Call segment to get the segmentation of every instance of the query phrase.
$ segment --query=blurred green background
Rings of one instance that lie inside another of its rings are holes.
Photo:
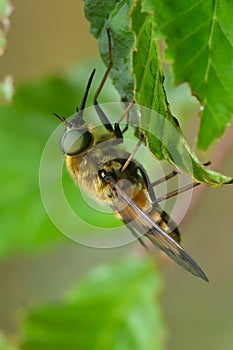
[[[164,315],[169,331],[167,349],[223,349],[232,349],[233,343],[233,256],[232,251],[233,241],[232,188],[226,186],[221,189],[197,189],[190,208],[181,226],[186,249],[191,253],[204,269],[211,282],[206,284],[189,275],[172,263],[165,264],[162,268],[165,281],[162,299]],[[0,62],[0,77],[10,73],[14,78],[17,86],[26,80],[35,82],[45,77],[64,73],[79,63],[81,80],[84,81],[83,74],[89,74],[98,55],[97,43],[88,31],[89,25],[85,19],[82,1],[68,0],[65,5],[54,0],[35,2],[23,0],[13,2],[15,10],[11,17],[11,29],[7,36],[7,50]],[[110,261],[137,248],[136,244],[115,249],[103,250],[84,247],[67,240],[62,237],[55,243],[45,244],[30,255],[30,247],[23,252],[17,251],[17,243],[14,252],[1,260],[0,265],[1,286],[0,291],[0,329],[14,337],[22,313],[27,310],[27,306],[38,302],[59,300],[75,280],[99,263]],[[170,90],[169,99],[176,114],[180,116],[189,116],[188,120],[182,119],[181,123],[185,128],[187,137],[192,144],[196,138],[193,131],[198,129],[197,104],[188,95],[187,86]],[[233,175],[233,160],[232,129],[229,128],[221,141],[214,145],[207,154],[202,155],[203,160],[212,160],[213,168],[228,175]],[[58,105],[52,102],[43,107],[46,117],[44,121],[48,126],[38,125],[38,129],[44,129],[44,142],[57,125],[57,121],[52,119],[51,112],[62,113],[62,104],[69,103],[68,95],[64,95],[64,100]],[[1,174],[18,156],[6,154],[3,142],[2,149]],[[16,188],[9,179],[4,177],[3,188],[9,192],[9,198],[17,198]],[[17,215],[9,204],[9,215],[17,228],[17,235],[23,235],[24,228],[17,224]],[[33,210],[33,203],[28,196],[22,204],[28,211],[28,216]],[[38,159],[28,161],[35,161],[34,171],[37,177],[41,150],[37,148],[35,155]],[[25,142],[25,153],[30,146],[30,132],[35,132],[31,125],[22,125],[28,129],[29,138]],[[51,223],[51,231],[47,235],[59,235]],[[71,115],[75,106],[68,104],[67,109]],[[19,163],[18,166],[27,170],[27,165]],[[45,216],[41,203],[40,214]],[[56,81],[50,87],[56,90]],[[1,231],[9,224],[4,222]],[[38,224],[32,220],[29,225]],[[35,189],[39,197],[39,188]],[[105,70],[101,67],[100,75]],[[37,118],[34,113],[31,118]],[[27,186],[26,180],[22,186]],[[20,116],[16,122],[20,123]],[[9,123],[8,119],[2,123]],[[14,119],[9,122],[14,124]],[[29,105],[34,103],[28,101]]]

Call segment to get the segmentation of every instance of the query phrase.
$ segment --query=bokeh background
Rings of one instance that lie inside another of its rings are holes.
[[[198,189],[194,195],[191,207],[181,227],[186,247],[201,265],[209,276],[210,283],[206,284],[196,279],[170,263],[163,266],[164,288],[162,299],[164,315],[169,331],[167,350],[182,349],[221,349],[228,350],[233,348],[233,242],[232,187],[225,186],[221,189]],[[0,62],[0,77],[11,73],[17,85],[26,81],[36,81],[50,75],[62,74],[78,64],[91,70],[94,60],[98,58],[98,49],[96,41],[89,32],[89,25],[85,18],[82,1],[67,0],[65,4],[52,0],[36,2],[23,0],[12,2],[15,9],[11,17],[11,29],[7,36],[7,50]],[[65,245],[59,243],[45,246],[32,254],[17,252],[8,256],[0,261],[0,328],[13,337],[17,332],[21,313],[29,304],[60,299],[76,279],[82,276],[95,265],[109,261],[126,254],[137,246],[105,250],[92,249],[67,241]],[[198,104],[190,97],[187,85],[176,89],[170,89],[169,99],[176,114],[181,117],[181,123],[185,128],[187,137],[192,143],[195,138],[194,132],[198,127]],[[211,159],[214,168],[228,175],[233,175],[233,129],[229,128],[221,141],[215,144],[206,155],[201,155],[204,161]],[[52,110],[48,110],[48,116],[57,109],[55,105]]]

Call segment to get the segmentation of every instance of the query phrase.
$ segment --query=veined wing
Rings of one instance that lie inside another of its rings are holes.
[[[138,206],[125,192],[116,182],[110,174],[105,174],[105,179],[111,186],[117,194],[117,199],[113,201],[115,209],[120,213],[122,219],[126,222],[128,222],[129,226],[135,229],[142,234],[148,237],[152,242],[155,245],[164,252],[174,261],[186,270],[208,282],[208,278],[207,277],[201,268],[185,250],[168,234],[159,226],[145,213]]]

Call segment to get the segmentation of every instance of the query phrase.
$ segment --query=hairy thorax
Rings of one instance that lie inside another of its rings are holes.
[[[123,173],[121,169],[130,154],[119,146],[107,146],[106,143],[97,145],[93,148],[84,154],[72,156],[67,156],[66,161],[67,167],[73,178],[80,188],[86,192],[90,196],[98,201],[111,202],[116,195],[109,184],[104,181],[99,175],[99,171],[104,170],[112,175],[116,182],[119,182],[124,189],[131,198],[137,198],[137,202],[140,202],[140,207],[147,207],[148,196],[145,196],[146,191],[144,182],[142,178],[138,173],[136,164],[133,161]]]

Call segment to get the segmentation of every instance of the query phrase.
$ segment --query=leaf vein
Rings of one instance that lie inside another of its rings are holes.
[[[189,8],[184,10],[184,11],[180,13],[176,16],[176,21],[179,18],[181,18],[187,15],[187,13],[191,11],[198,6],[199,6],[200,3],[201,5],[201,1],[198,1],[198,2]],[[174,20],[174,18],[171,18],[171,19],[164,23],[160,28],[166,27],[167,25],[172,23]]]
[[[213,38],[214,31],[216,23],[216,18],[217,4],[217,0],[215,0],[214,5],[214,11],[213,16],[212,23],[211,27],[208,41],[207,45],[209,53],[207,62],[206,69],[204,76],[204,80],[207,81],[208,81],[208,77],[211,64],[212,59],[211,58],[211,49]]]
[[[225,91],[227,95],[229,95],[230,98],[231,96],[231,95],[228,90],[224,83],[223,84],[223,79],[221,79],[218,73],[218,71],[213,64],[212,62],[211,66],[213,70],[214,71],[217,78],[220,83],[220,84],[223,88]]]
[[[190,36],[196,33],[200,30],[210,21],[211,21],[211,18],[210,18],[208,19],[198,27],[194,29],[194,30],[190,32],[185,36],[178,42],[177,43],[177,44],[173,46],[173,48],[177,48],[178,47],[190,37],[192,37]]]
[[[233,42],[231,42],[230,38],[226,34],[223,29],[219,21],[217,21],[219,30],[220,30],[224,38],[226,38],[227,42],[229,43],[232,48],[233,46]]]
[[[178,75],[193,63],[197,59],[207,46],[205,43],[198,52],[188,61],[187,62],[180,70],[178,70],[176,74]]]

